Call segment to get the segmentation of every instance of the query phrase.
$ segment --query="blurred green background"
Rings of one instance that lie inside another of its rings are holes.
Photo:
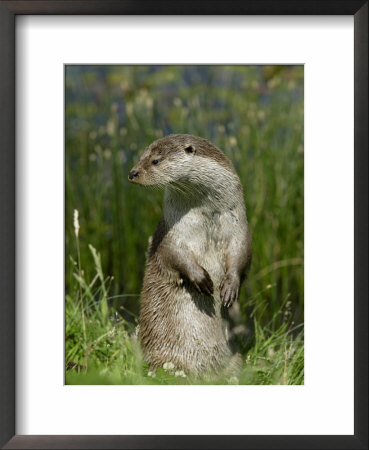
[[[95,66],[67,65],[65,76],[65,179],[66,201],[66,368],[86,367],[90,357],[94,355],[94,365],[112,365],[121,354],[111,359],[112,349],[103,350],[97,355],[95,350],[104,338],[91,351],[91,345],[100,337],[91,329],[93,336],[89,336],[88,317],[95,317],[93,311],[105,317],[105,331],[119,322],[127,334],[136,322],[148,240],[153,233],[162,213],[162,193],[137,187],[128,183],[127,176],[130,169],[138,161],[140,153],[154,140],[171,133],[188,133],[206,138],[222,149],[233,162],[243,184],[248,218],[253,239],[253,260],[248,279],[241,291],[235,325],[242,326],[244,331],[238,337],[246,359],[248,350],[255,349],[255,330],[259,329],[266,340],[281,331],[290,339],[302,339],[304,292],[303,268],[304,204],[304,105],[303,101],[304,75],[303,66]],[[98,276],[96,261],[91,253],[89,243],[101,254],[101,269],[107,279]],[[79,213],[79,233],[77,242],[73,225],[73,213],[76,208]],[[101,314],[101,297],[101,293],[106,304]],[[97,285],[96,278],[101,283],[98,291],[91,293]]]

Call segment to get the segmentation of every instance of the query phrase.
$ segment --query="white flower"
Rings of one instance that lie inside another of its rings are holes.
[[[145,102],[146,106],[147,109],[151,109],[153,106],[154,102],[152,98],[150,97],[148,97]]]
[[[113,120],[108,120],[106,128],[107,129],[107,133],[109,136],[113,136],[115,133],[115,124]]]
[[[237,145],[237,141],[236,137],[232,136],[229,138],[229,142],[231,146],[235,146]]]
[[[128,116],[132,116],[134,111],[134,107],[133,104],[134,103],[128,102],[126,104],[126,112]]]
[[[77,209],[75,209],[74,212],[74,229],[76,237],[78,238],[79,229],[80,227],[78,218],[79,214]]]
[[[105,148],[104,155],[105,159],[110,159],[112,155],[112,153],[110,149],[108,147],[106,150]]]
[[[176,371],[175,374],[176,377],[179,377],[186,378],[186,375],[184,371],[182,370],[178,371]]]
[[[163,368],[164,370],[168,372],[169,371],[173,370],[175,367],[173,363],[171,362],[166,362],[168,363],[164,363]]]
[[[259,110],[257,114],[257,115],[259,119],[260,120],[264,120],[265,118],[265,112],[263,110]]]
[[[182,105],[182,101],[181,99],[177,97],[178,98],[174,98],[173,103],[175,107],[180,108]]]
[[[155,371],[149,371],[148,374],[149,377],[155,378],[156,374]]]
[[[237,385],[239,384],[239,380],[236,376],[232,376],[228,381],[228,384]]]

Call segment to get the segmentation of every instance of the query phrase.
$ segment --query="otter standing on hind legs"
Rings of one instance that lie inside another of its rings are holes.
[[[139,336],[145,361],[149,362],[151,371],[169,361],[188,374],[217,376],[231,373],[239,363],[239,355],[233,355],[228,341],[227,320],[227,310],[238,297],[241,282],[245,277],[251,261],[251,238],[247,221],[242,186],[233,166],[221,151],[207,140],[189,135],[169,135],[152,143],[145,151],[139,162],[129,173],[129,181],[144,186],[165,186],[164,201],[164,213],[149,246],[142,291],[139,321]]]

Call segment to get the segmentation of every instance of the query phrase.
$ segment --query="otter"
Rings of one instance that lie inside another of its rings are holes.
[[[173,134],[155,141],[145,150],[140,160],[129,173],[129,181],[142,186],[164,187],[164,206],[163,215],[149,244],[141,297],[138,334],[145,360],[153,371],[167,362],[171,362],[186,373],[202,376],[228,373],[233,374],[240,363],[240,356],[232,351],[228,338],[227,310],[238,298],[241,283],[245,278],[251,262],[251,236],[247,220],[242,185],[232,163],[217,147],[205,139],[186,134]]]

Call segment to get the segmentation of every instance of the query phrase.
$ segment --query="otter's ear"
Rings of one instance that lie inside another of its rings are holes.
[[[191,145],[186,145],[185,148],[186,153],[191,154],[191,153],[195,153],[195,148]]]

